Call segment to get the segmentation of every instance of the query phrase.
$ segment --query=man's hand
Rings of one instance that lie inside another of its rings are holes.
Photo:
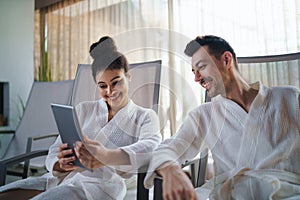
[[[197,196],[196,195],[195,190],[191,182],[187,176],[183,171],[179,165],[177,165],[169,163],[170,164],[165,164],[157,170],[158,174],[160,174],[163,178],[163,199],[166,200],[197,200]]]

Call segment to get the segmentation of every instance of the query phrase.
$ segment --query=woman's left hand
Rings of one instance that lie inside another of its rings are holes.
[[[102,157],[105,155],[106,149],[102,144],[95,140],[90,140],[85,134],[84,137],[84,145],[82,142],[78,141],[76,142],[75,151],[76,155],[82,164],[86,167],[90,169],[96,169],[106,165],[101,161],[101,157]]]

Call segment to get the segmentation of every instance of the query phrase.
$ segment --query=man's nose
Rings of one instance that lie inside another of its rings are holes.
[[[198,70],[195,70],[194,77],[194,81],[197,82],[198,82],[202,79],[201,74]]]

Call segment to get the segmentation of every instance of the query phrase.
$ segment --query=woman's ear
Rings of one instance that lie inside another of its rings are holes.
[[[127,72],[125,75],[125,77],[129,80],[127,81],[131,81],[131,77],[130,73]]]

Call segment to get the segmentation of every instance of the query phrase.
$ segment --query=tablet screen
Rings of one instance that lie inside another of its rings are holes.
[[[57,104],[52,103],[51,106],[57,126],[60,135],[63,143],[68,143],[68,148],[73,149],[75,145],[76,141],[82,141],[83,138],[79,122],[78,121],[77,115],[76,111],[73,106]],[[74,162],[75,165],[82,167],[86,169],[88,169],[80,163],[79,159],[76,159]],[[74,156],[76,156],[74,152]]]

